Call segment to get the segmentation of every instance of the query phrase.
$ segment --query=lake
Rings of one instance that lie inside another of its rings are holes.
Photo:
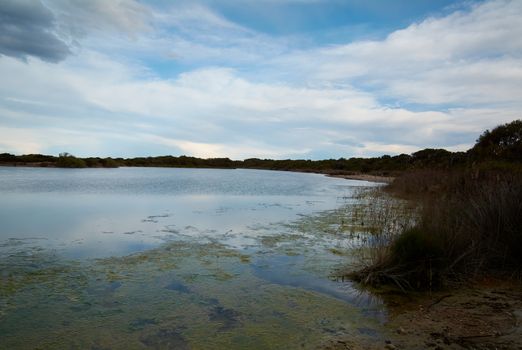
[[[255,170],[150,168],[72,169],[0,167],[0,348],[13,349],[279,349],[321,348],[340,337],[353,339],[359,344],[381,343],[386,331],[381,325],[386,315],[381,301],[347,283],[330,278],[337,269],[350,263],[356,229],[347,220],[360,192],[377,185],[372,183],[334,178],[316,174]]]

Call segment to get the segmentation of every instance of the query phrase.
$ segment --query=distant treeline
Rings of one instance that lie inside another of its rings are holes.
[[[168,167],[191,168],[242,168],[317,172],[346,174],[353,173],[369,173],[383,175],[391,175],[408,170],[432,168],[445,169],[460,167],[479,162],[497,162],[522,163],[522,120],[517,120],[510,123],[499,126],[491,131],[487,130],[479,137],[475,146],[466,152],[452,152],[442,149],[426,149],[410,154],[403,154],[394,156],[386,155],[370,158],[345,158],[321,160],[288,159],[280,160],[251,158],[242,161],[225,158],[216,158],[204,159],[187,156],[169,156],[122,158],[101,158],[97,157],[79,158],[67,153],[63,153],[58,156],[36,154],[20,155],[14,155],[7,153],[0,154],[0,165],[78,168],[91,167],[95,168],[128,166],[133,167]]]
[[[449,167],[466,163],[469,158],[467,153],[461,152],[451,152],[441,149],[426,149],[409,155],[403,154],[396,156],[385,155],[381,157],[317,160],[292,159],[278,160],[252,158],[241,161],[224,158],[216,158],[204,159],[187,156],[166,156],[127,158],[102,158],[96,157],[78,158],[71,155],[61,156],[43,155],[39,154],[17,155],[6,153],[0,154],[0,165],[80,168],[91,167],[96,168],[125,166],[132,167],[167,167],[190,168],[243,168],[281,170],[291,170],[317,172],[362,173],[391,173],[415,168],[436,167]]]

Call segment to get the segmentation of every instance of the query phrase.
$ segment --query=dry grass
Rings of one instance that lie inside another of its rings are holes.
[[[402,232],[413,227],[417,221],[418,213],[418,208],[410,202],[392,197],[380,189],[364,192],[358,199],[358,204],[351,213],[350,221],[357,224],[357,230],[363,235],[362,244],[358,245],[355,250],[358,263],[357,270],[346,273],[349,277],[367,285],[374,285],[391,282],[402,288],[406,288],[407,281],[403,278],[402,273],[391,263],[390,258],[392,254],[392,244]]]
[[[404,289],[430,289],[450,281],[458,281],[486,273],[521,276],[522,264],[522,175],[517,171],[504,172],[477,170],[461,170],[457,171],[424,171],[405,174],[388,187],[387,191],[414,201],[421,208],[417,220],[412,220],[410,215],[404,220],[394,204],[384,201],[366,213],[376,225],[371,237],[361,251],[362,268],[349,275],[360,282],[373,285],[387,283],[393,283]]]

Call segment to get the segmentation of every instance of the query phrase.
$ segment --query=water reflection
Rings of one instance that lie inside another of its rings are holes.
[[[349,283],[338,283],[327,278],[333,269],[350,259],[342,253],[349,236],[343,229],[344,210],[353,204],[355,189],[370,184],[336,179],[310,174],[238,170],[150,169],[95,169],[77,170],[0,168],[0,271],[0,333],[9,349],[26,348],[187,348],[316,348],[328,337],[370,338],[381,341],[382,303],[357,290]]]
[[[374,298],[369,295],[354,288],[352,282],[348,281],[341,282],[327,279],[315,275],[302,269],[306,262],[306,258],[303,256],[274,255],[276,256],[264,256],[258,259],[252,264],[253,274],[257,277],[269,282],[285,286],[297,287],[327,295],[345,302],[363,307],[378,308],[383,304],[378,299]]]
[[[174,231],[181,234],[197,236],[214,234],[238,233],[230,243],[237,246],[251,244],[251,240],[241,240],[241,236],[253,235],[248,226],[293,220],[296,216],[336,207],[338,197],[349,196],[355,186],[366,185],[312,174],[247,170],[171,169],[130,168],[126,169],[85,169],[81,170],[26,168],[0,168],[0,220],[1,224],[0,241],[11,239],[45,238],[44,247],[58,249],[68,256],[76,258],[86,258],[128,254],[161,244]]]

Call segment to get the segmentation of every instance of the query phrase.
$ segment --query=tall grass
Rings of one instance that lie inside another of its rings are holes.
[[[411,288],[420,289],[437,287],[449,281],[458,281],[486,273],[521,276],[522,266],[522,174],[518,171],[506,171],[475,169],[453,171],[425,171],[404,174],[388,187],[387,191],[418,203],[420,210],[418,220],[411,226],[405,226],[401,231],[382,235],[386,238],[378,245],[368,244],[367,249],[372,252],[366,266],[351,274],[353,278],[367,284],[394,283],[403,288]]]
[[[448,191],[439,196],[434,196],[425,203],[422,218],[421,227],[428,235],[437,236],[441,241],[444,251],[445,266],[448,274],[476,275],[484,271],[491,272],[495,271],[519,273],[522,268],[522,177],[520,173],[509,173],[488,172],[484,173],[465,173],[452,177],[459,180],[448,186]]]
[[[358,263],[357,270],[345,273],[350,277],[365,284],[371,285],[392,282],[404,288],[406,287],[402,272],[397,269],[395,265],[390,263],[390,258],[392,254],[392,244],[402,232],[412,228],[416,224],[418,216],[417,207],[410,202],[392,197],[380,189],[376,189],[362,194],[358,199],[358,203],[351,212],[350,222],[355,224],[357,232],[361,233],[363,238],[355,248],[356,259]]]

